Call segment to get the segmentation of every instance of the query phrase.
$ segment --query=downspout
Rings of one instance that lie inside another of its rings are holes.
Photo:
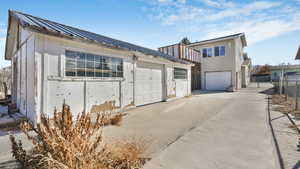
[[[120,80],[119,83],[119,99],[120,109],[122,106],[122,80]]]
[[[87,89],[86,90],[87,86],[87,81],[85,78],[84,83],[84,100],[83,111],[86,112],[86,95],[87,91],[86,93]]]
[[[136,66],[137,56],[135,55],[134,54],[132,59],[133,71],[133,99],[134,105],[136,105],[135,90],[135,82],[136,70]]]

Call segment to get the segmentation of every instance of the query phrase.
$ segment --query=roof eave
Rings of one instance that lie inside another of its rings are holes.
[[[300,60],[300,46],[299,46],[295,59],[296,60]]]
[[[246,37],[244,33],[240,35],[242,41],[243,47],[246,47],[247,45]]]
[[[23,27],[27,27],[25,28],[29,29],[34,32],[40,33],[46,35],[58,37],[65,38],[69,40],[76,40],[83,43],[92,43],[92,44],[104,46],[109,48],[123,50],[131,52],[138,52],[140,51],[129,50],[129,49],[104,43],[100,43],[92,40],[86,39],[81,38],[67,35],[56,32],[55,32],[48,30],[42,29],[38,27],[30,26],[24,26],[23,24]],[[163,57],[158,56],[154,55],[150,55],[152,56],[162,58],[164,60],[173,62],[177,63],[186,64],[192,64],[186,61],[181,62],[177,61],[172,61]],[[142,53],[145,55],[149,55],[150,54],[146,54]]]
[[[11,23],[11,12],[9,9],[8,14],[8,25],[6,34],[6,38],[5,42],[6,40],[5,45],[5,52],[4,56],[5,60],[11,60],[11,56],[10,59],[7,55],[7,51],[8,45],[9,32]]]
[[[235,36],[233,37],[228,37],[220,39],[209,40],[201,42],[197,42],[187,45],[188,47],[200,45],[211,43],[213,43],[221,41],[229,40],[237,38],[239,36]]]

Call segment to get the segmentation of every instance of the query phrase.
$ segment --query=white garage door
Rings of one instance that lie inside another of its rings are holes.
[[[206,89],[209,90],[225,90],[229,87],[231,86],[231,72],[206,72],[205,75]]]
[[[137,65],[135,80],[135,105],[137,106],[162,101],[162,71],[163,73],[162,65],[149,63],[147,62],[138,62]]]

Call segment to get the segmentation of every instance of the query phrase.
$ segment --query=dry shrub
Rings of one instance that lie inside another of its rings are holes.
[[[272,104],[278,105],[280,106],[275,107],[274,110],[277,111],[285,113],[289,113],[294,111],[295,107],[295,101],[288,97],[287,100],[286,100],[284,95],[272,95]]]
[[[12,144],[12,151],[13,155],[21,164],[23,168],[30,169],[48,169],[52,168],[61,169],[138,169],[145,163],[145,159],[142,156],[144,152],[143,143],[130,142],[122,141],[116,144],[106,144],[103,142],[101,129],[104,125],[111,124],[119,124],[122,115],[114,116],[98,113],[96,119],[92,123],[91,114],[89,113],[82,113],[78,115],[76,120],[73,121],[71,112],[69,106],[64,104],[63,107],[62,112],[54,112],[54,118],[50,119],[42,114],[40,123],[35,130],[35,134],[30,134],[29,131],[33,129],[32,125],[27,122],[22,123],[21,128],[22,130],[32,142],[34,146],[31,151],[24,151],[21,141],[17,142],[12,134],[10,137]]]
[[[272,95],[272,104],[281,104],[285,102],[286,100],[285,101],[285,96],[283,95],[275,94],[277,95]]]
[[[103,117],[103,125],[113,125],[120,126],[120,124],[123,118],[124,114],[120,113],[116,114],[113,115],[109,113],[110,114],[105,114]]]

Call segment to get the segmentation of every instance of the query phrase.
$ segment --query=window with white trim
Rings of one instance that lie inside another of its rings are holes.
[[[174,79],[187,79],[187,69],[178,68],[174,68]]]
[[[65,55],[65,74],[66,76],[77,77],[123,77],[123,60],[124,59],[105,56],[95,55],[93,54],[74,51],[66,50]]]
[[[205,57],[211,57],[212,56],[212,52],[213,52],[212,48],[203,48],[202,51],[202,56]]]
[[[225,46],[215,46],[214,49],[214,56],[225,56]]]

